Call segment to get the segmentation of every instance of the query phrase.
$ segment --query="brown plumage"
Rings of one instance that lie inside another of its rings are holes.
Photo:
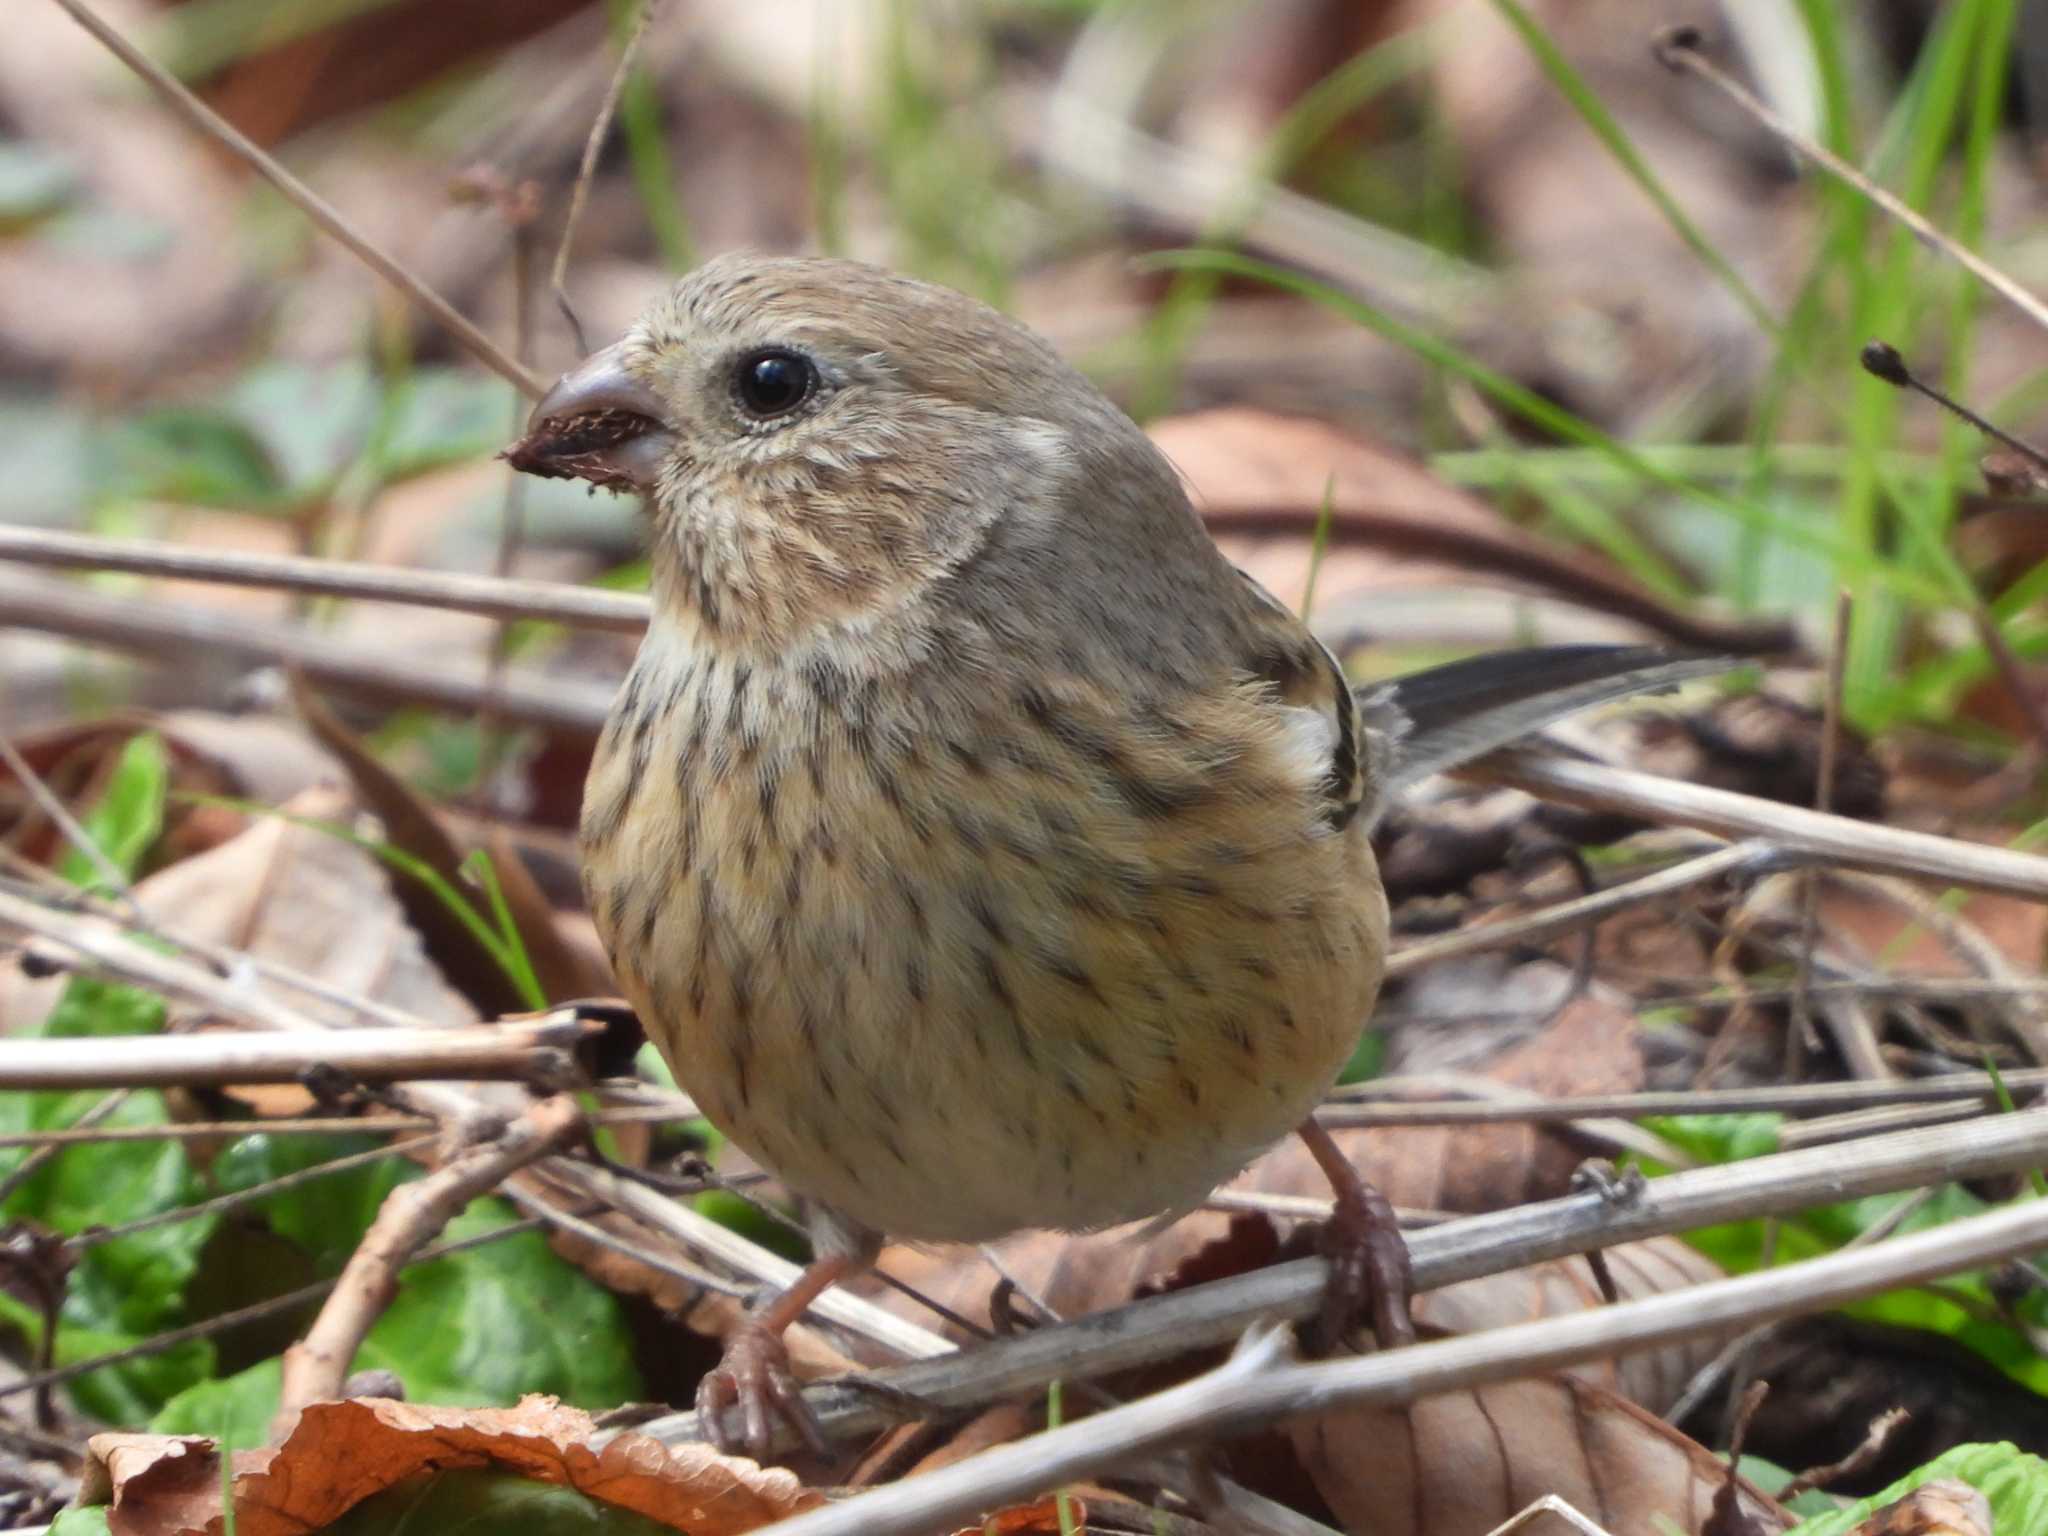
[[[731,256],[702,267],[540,403],[515,465],[645,491],[656,616],[598,749],[583,818],[586,894],[624,987],[666,1059],[711,1120],[815,1205],[824,1263],[707,1377],[702,1407],[744,1406],[746,1444],[766,1442],[768,1404],[794,1412],[774,1336],[819,1288],[871,1253],[877,1235],[972,1242],[1025,1227],[1088,1228],[1189,1206],[1308,1116],[1357,1042],[1383,973],[1387,915],[1368,841],[1369,810],[1392,759],[1326,651],[1293,616],[1229,565],[1206,535],[1172,468],[1130,420],[1031,332],[967,297],[849,261]]]

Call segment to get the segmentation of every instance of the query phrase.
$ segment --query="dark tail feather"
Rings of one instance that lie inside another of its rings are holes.
[[[1572,645],[1528,648],[1479,656],[1420,671],[1359,691],[1367,727],[1389,746],[1378,787],[1382,803],[1429,775],[1460,765],[1529,735],[1579,710],[1638,694],[1662,690],[1744,664],[1741,658],[1644,646]]]

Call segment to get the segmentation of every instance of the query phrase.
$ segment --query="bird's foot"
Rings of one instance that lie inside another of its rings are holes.
[[[760,1319],[749,1318],[728,1339],[720,1364],[702,1378],[695,1398],[699,1424],[716,1449],[727,1455],[745,1455],[765,1463],[775,1447],[773,1420],[780,1419],[813,1451],[824,1455],[829,1449],[819,1420],[804,1399],[790,1368],[789,1355],[780,1330]],[[728,1410],[737,1410],[741,1432],[736,1435],[729,1430]]]
[[[1335,1351],[1358,1320],[1368,1321],[1382,1349],[1413,1343],[1416,1335],[1410,1312],[1413,1285],[1409,1252],[1390,1201],[1359,1174],[1319,1123],[1309,1120],[1301,1129],[1302,1138],[1332,1184],[1335,1208],[1322,1233],[1322,1248],[1330,1267],[1321,1310],[1307,1345],[1314,1354]]]
[[[1357,1320],[1368,1320],[1382,1349],[1415,1342],[1416,1334],[1409,1310],[1413,1286],[1409,1252],[1390,1203],[1379,1191],[1355,1176],[1352,1188],[1337,1188],[1335,1210],[1322,1235],[1322,1247],[1331,1267],[1312,1345],[1319,1354],[1334,1350]]]

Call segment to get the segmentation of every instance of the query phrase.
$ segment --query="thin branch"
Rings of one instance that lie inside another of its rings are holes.
[[[2044,330],[2048,330],[2048,305],[1855,168],[1795,128],[1700,52],[1703,39],[1697,27],[1679,26],[1660,33],[1653,42],[1653,53],[1667,68],[1696,77],[1714,88],[1799,156],[1846,183],[1907,228],[1922,241],[1949,256]]]
[[[346,1375],[364,1336],[396,1294],[399,1271],[475,1197],[489,1192],[511,1174],[559,1146],[583,1126],[574,1096],[561,1094],[535,1104],[494,1139],[464,1151],[426,1177],[393,1190],[350,1258],[307,1336],[284,1351],[280,1407],[274,1424],[281,1434],[307,1404],[342,1396]]]
[[[785,1289],[798,1273],[798,1267],[723,1225],[636,1182],[586,1163],[554,1158],[543,1169],[548,1178],[626,1214],[690,1250],[710,1256],[762,1284]],[[814,1303],[808,1316],[846,1329],[906,1359],[921,1360],[953,1354],[956,1348],[950,1341],[842,1288],[833,1288]]]
[[[27,628],[143,655],[154,661],[183,659],[202,666],[219,666],[223,661],[294,668],[322,686],[384,705],[422,704],[473,715],[488,701],[500,718],[591,739],[603,728],[613,689],[518,669],[508,671],[494,691],[487,688],[480,666],[474,676],[463,676],[452,659],[437,658],[434,667],[421,667],[418,658],[341,641],[299,627],[258,622],[188,606],[105,594],[64,582],[0,582],[0,625]]]
[[[550,275],[551,288],[559,309],[574,333],[579,356],[589,353],[587,338],[567,293],[566,278],[575,236],[580,224],[599,156],[636,57],[660,5],[660,0],[645,0],[623,46],[588,135],[583,150]]]
[[[499,1192],[521,1210],[553,1228],[566,1232],[592,1245],[616,1252],[650,1269],[700,1289],[741,1299],[751,1296],[757,1287],[736,1283],[621,1236],[552,1205],[512,1183]]]
[[[490,338],[409,270],[362,234],[345,216],[214,111],[79,0],[55,0],[60,7],[159,94],[181,118],[256,171],[323,230],[433,318],[480,361],[530,397],[539,398],[549,383],[505,354]]]
[[[88,571],[115,570],[145,575],[402,604],[471,613],[500,620],[541,620],[580,627],[635,632],[645,628],[651,609],[645,596],[564,584],[412,569],[322,558],[194,549],[163,541],[107,538],[29,527],[0,527],[0,560],[35,566]]]
[[[2048,1116],[2026,1112],[1779,1154],[1654,1178],[1626,1202],[1591,1192],[1447,1222],[1407,1234],[1417,1290],[1422,1290],[1665,1233],[2033,1166],[2048,1156]],[[1074,1322],[996,1341],[951,1358],[926,1360],[876,1373],[882,1383],[954,1412],[1039,1392],[1051,1379],[1090,1380],[1226,1344],[1256,1320],[1306,1318],[1320,1306],[1328,1267],[1322,1259],[1303,1259],[1082,1317]],[[807,1398],[832,1438],[870,1432],[891,1421],[875,1394],[824,1383],[807,1390]],[[694,1414],[654,1420],[645,1430],[670,1443],[699,1438]],[[1414,1353],[1404,1349],[1383,1357],[1397,1361]],[[2048,1201],[2035,1208],[2048,1220]]]
[[[2048,902],[2048,858],[2004,848],[1993,848],[1800,808],[1720,789],[1694,785],[1603,764],[1517,748],[1456,771],[1459,778],[1522,790],[1541,799],[1697,828],[1732,838],[1762,837],[1804,857],[1844,867],[1920,878]]]
[[[1826,666],[1822,729],[1814,807],[1820,813],[1831,813],[1843,711],[1845,670],[1853,611],[1853,595],[1845,589],[1838,594],[1830,649]],[[1811,995],[1815,954],[1819,940],[1819,906],[1822,882],[1819,873],[1808,869],[1801,878],[1801,919],[1792,1010],[1793,1027],[1788,1031],[1788,1079],[1792,1078],[1790,1054],[1802,1040],[1816,1038]],[[1879,1058],[1875,1071],[1856,1070],[1857,1077],[1891,1077]]]
[[[37,869],[45,878],[34,882],[0,877],[0,891],[7,891],[52,910],[97,917],[200,960],[226,981],[247,970],[269,981],[377,1025],[402,1028],[418,1027],[423,1021],[370,997],[347,989],[264,956],[243,951],[205,939],[191,938],[158,925],[147,912],[124,910]]]
[[[127,1347],[56,1367],[0,1385],[0,1400],[20,1393],[37,1391],[64,1383],[104,1368],[169,1350],[187,1342],[214,1337],[256,1321],[292,1311],[329,1293],[338,1282],[329,1278],[189,1325],[158,1333]],[[440,1244],[416,1254],[408,1267],[412,1268],[540,1228],[543,1224],[537,1217],[511,1222],[470,1237]]]
[[[251,1034],[220,1032],[192,1035],[136,1035],[55,1039],[0,1038],[0,1092],[155,1086],[219,1086],[298,1082],[314,1068],[335,1068],[362,1082],[379,1084],[413,1079],[534,1081],[558,1077],[569,1065],[566,1053],[590,1033],[581,1024],[569,1022],[430,1030],[363,1029]]]
[[[134,905],[132,888],[126,874],[116,866],[96,841],[22,755],[9,736],[0,733],[0,758],[42,812],[59,831],[67,844],[90,863],[98,879],[124,900],[134,915],[141,915]]]
[[[0,1148],[61,1146],[105,1142],[230,1139],[250,1135],[279,1136],[321,1134],[388,1134],[434,1129],[442,1122],[428,1115],[378,1115],[184,1122],[147,1126],[89,1127],[84,1126],[0,1135]],[[665,1124],[694,1117],[694,1110],[656,1106],[631,1106],[604,1110],[588,1117],[595,1124]],[[735,1176],[721,1174],[717,1188],[732,1181]]]
[[[1341,1361],[1310,1365],[1283,1363],[1285,1335],[1271,1327],[1255,1331],[1226,1366],[1175,1388],[767,1527],[762,1536],[882,1536],[948,1526],[983,1510],[1183,1444],[1247,1433],[1283,1421],[1349,1408],[1402,1406],[1426,1396],[1552,1371],[1585,1361],[1721,1331],[1731,1325],[1802,1314],[2012,1257],[2048,1243],[2048,1202],[2029,1202],[1879,1245],[1623,1303]]]
[[[429,1135],[394,1144],[386,1144],[334,1158],[196,1203],[160,1211],[114,1227],[92,1227],[68,1240],[68,1246],[77,1252],[154,1228],[215,1215],[266,1199],[302,1185],[386,1159],[425,1151],[439,1139],[437,1135]]]
[[[1511,919],[1476,925],[1402,946],[1389,955],[1387,976],[1402,976],[1449,959],[1502,948],[1535,945],[1591,925],[1608,915],[1728,876],[1760,874],[1804,862],[1800,854],[1761,840],[1750,840],[1675,864],[1665,869]]]
[[[1316,1112],[1331,1127],[1364,1127],[1555,1122],[1590,1116],[1633,1118],[1660,1115],[1775,1113],[1796,1116],[1828,1115],[1852,1109],[1978,1099],[1988,1107],[1996,1103],[1997,1088],[1987,1073],[1960,1072],[1918,1079],[1759,1086],[1754,1088],[1601,1094],[1508,1101],[1359,1102],[1436,1087],[1439,1079],[1431,1077],[1384,1078],[1339,1091],[1339,1097]],[[2016,1094],[2048,1086],[2048,1068],[2028,1068],[2001,1073],[2003,1085]]]
[[[37,1146],[17,1165],[0,1178],[0,1205],[60,1151],[58,1145],[46,1143]],[[117,1111],[130,1098],[130,1091],[124,1088],[109,1093],[82,1113],[73,1123],[72,1129],[91,1131]]]

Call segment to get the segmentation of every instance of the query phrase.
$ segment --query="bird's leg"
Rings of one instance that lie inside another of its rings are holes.
[[[770,1412],[784,1420],[812,1450],[822,1454],[828,1449],[823,1432],[791,1372],[784,1333],[826,1289],[871,1264],[873,1252],[835,1252],[812,1261],[793,1282],[758,1311],[747,1316],[727,1340],[720,1364],[702,1378],[695,1399],[700,1425],[718,1451],[765,1460],[772,1447]],[[735,1437],[725,1429],[725,1409],[739,1409],[743,1432]]]
[[[1320,1123],[1311,1115],[1297,1132],[1333,1187],[1334,1211],[1324,1230],[1323,1246],[1331,1267],[1314,1345],[1323,1350],[1334,1348],[1356,1318],[1368,1316],[1382,1349],[1415,1342],[1415,1331],[1409,1311],[1412,1277],[1409,1253],[1392,1207],[1383,1194],[1363,1179]]]

